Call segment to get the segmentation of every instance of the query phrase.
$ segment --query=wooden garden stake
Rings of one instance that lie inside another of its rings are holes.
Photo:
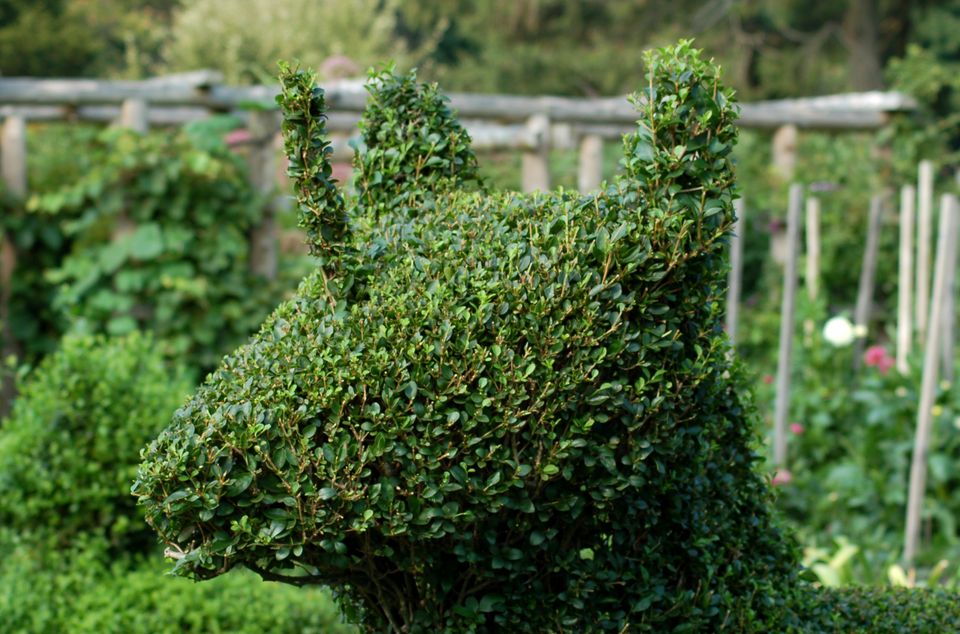
[[[801,184],[790,185],[786,232],[787,240],[781,316],[774,424],[774,465],[778,468],[786,467],[787,441],[787,420],[789,413],[790,385],[790,373],[795,317],[795,307],[798,267],[798,239],[803,201],[803,190]]]
[[[946,273],[944,297],[938,323],[941,333],[940,357],[944,380],[950,382],[954,380],[955,313],[956,307],[955,294],[957,242],[955,235],[954,239],[948,242],[947,260],[949,264]],[[955,196],[947,194],[941,197],[941,214],[946,213],[947,208],[958,203]],[[957,214],[956,208],[952,213]]]
[[[872,307],[879,247],[879,242],[885,198],[884,194],[877,194],[872,197],[870,203],[867,238],[863,258],[854,318],[855,325],[864,329],[869,325]],[[864,338],[858,337],[855,344],[853,361],[855,367],[859,367],[861,360],[864,344]]]
[[[903,376],[909,372],[909,357],[913,331],[911,315],[913,309],[912,300],[913,254],[913,237],[915,190],[914,186],[906,185],[901,190],[899,229],[898,288],[898,309],[896,355],[896,367]]]
[[[921,388],[914,445],[911,466],[904,543],[904,568],[912,568],[918,548],[926,475],[929,439],[933,416],[933,409],[938,381],[938,373],[940,328],[930,327],[925,342]],[[941,312],[946,293],[949,269],[956,265],[948,259],[951,253],[955,256],[958,224],[957,220],[958,210],[955,198],[951,197],[949,204],[945,206],[940,217],[933,294],[928,316],[930,325],[934,325]]]
[[[929,309],[930,277],[930,268],[931,264],[930,247],[932,236],[933,200],[933,178],[934,174],[932,161],[925,160],[920,162],[918,172],[917,236],[916,279],[915,291],[916,295],[916,307],[915,318],[919,342],[922,347],[927,331],[927,320]]]
[[[730,243],[730,268],[728,274],[728,287],[726,311],[726,331],[730,341],[735,347],[736,343],[738,312],[741,290],[742,274],[743,234],[745,225],[744,218],[744,209],[743,198],[734,200],[734,207],[736,218],[732,231]]]
[[[815,197],[809,197],[806,201],[805,235],[806,239],[806,255],[804,280],[808,298],[811,303],[815,302],[818,296],[819,286],[820,255],[821,251],[820,244],[820,201]],[[806,346],[811,344],[815,324],[811,318],[804,321],[804,333]]]

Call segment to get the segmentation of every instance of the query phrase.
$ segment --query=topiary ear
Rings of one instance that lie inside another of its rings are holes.
[[[469,135],[455,117],[436,84],[417,83],[415,70],[403,75],[398,74],[390,67],[379,71],[371,71],[367,87],[370,96],[360,124],[363,142],[354,159],[359,206],[377,216],[385,213],[400,212],[406,215],[430,201],[438,191],[462,187],[470,181],[479,182],[478,166]]]
[[[622,162],[627,178],[646,202],[661,207],[665,204],[683,211],[688,219],[712,218],[717,225],[733,218],[734,172],[729,156],[737,137],[735,122],[739,114],[732,91],[721,86],[719,67],[701,58],[699,50],[692,48],[690,40],[682,40],[676,45],[646,53],[648,87],[629,97],[640,114],[636,133],[624,136],[624,157]]]
[[[343,199],[332,176],[331,156],[333,148],[327,139],[326,122],[326,108],[323,89],[317,87],[313,73],[293,68],[281,61],[280,66],[281,93],[276,99],[283,112],[282,133],[289,162],[287,173],[294,181],[299,210],[299,223],[307,232],[307,242],[311,253],[326,261],[332,260],[342,252],[349,233]]]

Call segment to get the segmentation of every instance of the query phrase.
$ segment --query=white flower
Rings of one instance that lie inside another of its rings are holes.
[[[835,347],[844,347],[850,345],[856,337],[854,325],[845,316],[836,316],[827,321],[823,330],[823,336],[826,341]]]

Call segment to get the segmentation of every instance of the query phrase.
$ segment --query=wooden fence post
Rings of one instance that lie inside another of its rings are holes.
[[[249,266],[251,273],[269,280],[276,279],[278,267],[278,231],[276,219],[276,202],[272,194],[276,191],[275,175],[277,170],[277,149],[274,142],[279,125],[275,112],[267,111],[250,112],[248,125],[253,141],[248,158],[250,181],[255,191],[264,196],[265,202],[260,223],[251,229],[249,238],[250,252]]]
[[[16,386],[13,379],[5,370],[6,359],[19,356],[19,346],[13,336],[11,321],[12,284],[17,262],[17,254],[15,242],[4,232],[0,232],[0,419],[8,414],[15,395]],[[23,199],[27,193],[27,172],[26,123],[22,117],[7,117],[0,132],[0,170],[5,188],[11,196]]]
[[[728,337],[732,345],[736,346],[737,327],[742,281],[742,272],[743,236],[745,224],[744,215],[744,202],[742,198],[734,200],[734,207],[736,218],[732,231],[730,242],[730,266],[728,274],[728,289],[726,307],[725,326]]]
[[[136,98],[131,98],[123,101],[121,105],[121,110],[119,126],[141,133],[147,132],[149,128],[149,114],[147,104],[145,100]]]
[[[798,129],[796,125],[788,124],[778,127],[774,133],[772,141],[772,155],[773,167],[784,180],[789,182],[794,176],[797,159]]]
[[[603,179],[603,140],[601,136],[594,134],[586,134],[581,138],[579,148],[578,179],[578,188],[580,192],[587,192],[595,190],[599,187]]]
[[[549,157],[550,143],[550,120],[546,115],[538,114],[531,116],[527,123],[528,132],[534,141],[534,148],[524,151],[522,159],[522,188],[524,192],[531,192],[536,190],[545,191],[550,189]]]
[[[786,233],[787,237],[786,256],[781,314],[774,425],[774,465],[779,469],[786,468],[787,450],[787,422],[789,411],[792,354],[795,318],[795,304],[797,285],[798,263],[798,240],[803,202],[803,187],[796,183],[790,186]]]
[[[908,185],[901,189],[899,228],[898,289],[898,308],[896,362],[897,369],[903,376],[909,372],[909,357],[913,334],[911,314],[913,309],[912,291],[913,265],[913,237],[915,190],[914,186]]]
[[[930,325],[925,342],[922,377],[917,417],[917,422],[911,466],[906,517],[903,560],[905,569],[911,569],[917,552],[925,491],[929,436],[933,420],[933,409],[938,381],[939,343],[940,329],[935,326],[937,317],[941,312],[947,289],[948,270],[957,264],[950,262],[948,256],[956,253],[958,207],[956,199],[952,197],[940,216],[933,294],[928,316]]]
[[[879,241],[886,198],[885,194],[877,194],[872,197],[870,202],[867,238],[863,258],[854,318],[855,325],[864,329],[868,328],[871,315],[879,248]],[[860,366],[864,345],[863,337],[858,337],[855,342],[853,363],[855,368]]]
[[[919,342],[922,347],[927,331],[927,320],[929,309],[930,277],[930,268],[931,264],[930,249],[932,238],[933,187],[934,173],[932,162],[928,160],[920,161],[918,172],[917,238],[916,277],[915,291],[916,301],[915,319]]]

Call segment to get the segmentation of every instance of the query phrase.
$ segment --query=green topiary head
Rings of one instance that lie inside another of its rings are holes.
[[[355,223],[348,258],[305,279],[294,299],[280,306],[252,342],[227,358],[146,452],[135,488],[151,523],[178,556],[177,572],[199,578],[214,577],[240,564],[276,581],[335,585],[347,610],[370,631],[449,632],[482,631],[776,631],[782,626],[782,593],[791,587],[796,560],[769,517],[767,486],[757,473],[752,414],[721,328],[724,238],[733,220],[729,150],[736,110],[715,81],[716,72],[684,42],[650,57],[651,104],[672,98],[673,108],[649,107],[636,139],[627,141],[627,176],[598,195],[482,193],[442,189],[418,204],[389,193],[419,186],[381,178],[371,200],[385,200],[378,223]],[[470,162],[451,165],[460,174],[471,174]],[[309,115],[288,109],[285,117],[297,121]],[[348,292],[361,276],[365,293]],[[674,109],[697,115],[677,120]]]
[[[47,540],[57,547],[67,547],[83,536],[104,537],[117,551],[144,552],[157,542],[138,518],[135,502],[129,493],[129,484],[137,469],[140,447],[162,429],[190,391],[182,371],[170,371],[151,338],[135,333],[119,339],[66,336],[58,351],[47,357],[23,383],[10,417],[0,425],[0,525],[18,533]]]

